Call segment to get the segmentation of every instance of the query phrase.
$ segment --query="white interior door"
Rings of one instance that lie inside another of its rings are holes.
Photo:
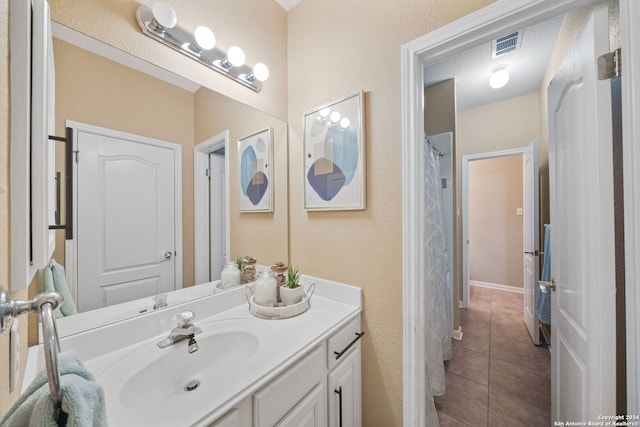
[[[82,131],[77,131],[78,162],[77,167],[77,301],[80,312],[174,290],[175,286],[175,192],[175,151],[171,149],[142,143],[134,139],[128,139]]]
[[[523,259],[524,265],[524,320],[531,338],[534,344],[539,344],[539,321],[535,313],[539,274],[539,197],[538,166],[539,160],[538,143],[535,139],[529,145],[523,155],[523,220],[524,242],[524,255]]]
[[[596,58],[609,50],[607,6],[593,8],[582,29],[563,61],[548,89],[549,123],[550,206],[553,231],[551,238],[551,262],[556,291],[552,295],[552,419],[566,421],[596,421],[599,415],[616,413],[614,240],[610,82],[596,79]]]
[[[226,246],[226,224],[225,165],[225,156],[211,153],[209,156],[210,182],[210,258],[210,281],[212,281],[220,279],[222,268],[227,259]]]

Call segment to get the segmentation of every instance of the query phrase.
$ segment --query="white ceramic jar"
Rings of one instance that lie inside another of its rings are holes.
[[[220,289],[229,289],[233,287],[241,284],[241,276],[242,274],[236,262],[227,262],[223,267],[221,274],[221,278]]]
[[[277,301],[277,284],[273,272],[269,269],[264,269],[259,273],[254,286],[254,302],[259,305],[263,306],[272,307],[276,305]]]

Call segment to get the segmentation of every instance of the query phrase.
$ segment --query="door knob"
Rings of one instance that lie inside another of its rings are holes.
[[[170,259],[171,258],[173,254],[172,251],[166,251],[164,254],[164,258],[166,259]]]
[[[551,278],[553,279],[549,282],[550,281],[539,281],[539,285],[542,292],[547,293],[548,293],[548,289],[550,289],[555,292],[556,290],[555,278]]]
[[[524,251],[525,255],[526,254],[537,256],[539,255],[539,251],[537,250],[533,251]]]

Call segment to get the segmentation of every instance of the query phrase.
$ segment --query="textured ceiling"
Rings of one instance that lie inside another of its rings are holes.
[[[544,75],[549,59],[556,41],[562,20],[560,16],[524,29],[520,48],[497,58],[493,60],[491,42],[485,43],[461,53],[449,57],[438,63],[425,68],[425,87],[455,77],[457,103],[457,107],[459,111],[537,91]],[[492,68],[505,64],[511,76],[507,85],[499,89],[492,89],[488,84]]]

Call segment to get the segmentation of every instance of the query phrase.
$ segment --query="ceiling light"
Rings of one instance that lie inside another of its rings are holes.
[[[338,123],[340,120],[341,116],[339,112],[335,111],[333,112],[332,112],[330,116],[330,120],[334,123]]]
[[[347,129],[350,125],[350,122],[349,118],[345,117],[340,120],[340,125],[343,129]]]
[[[177,23],[177,16],[175,12],[167,3],[163,2],[155,2],[152,7],[152,12],[153,18],[150,23],[151,29],[161,34],[165,34],[166,29],[174,28]]]
[[[326,118],[330,113],[331,112],[329,107],[328,107],[321,109],[319,113],[321,117]]]
[[[509,74],[507,70],[505,64],[497,67],[492,70],[492,74],[489,80],[489,84],[492,88],[496,89],[501,88],[506,85],[509,80]]]

